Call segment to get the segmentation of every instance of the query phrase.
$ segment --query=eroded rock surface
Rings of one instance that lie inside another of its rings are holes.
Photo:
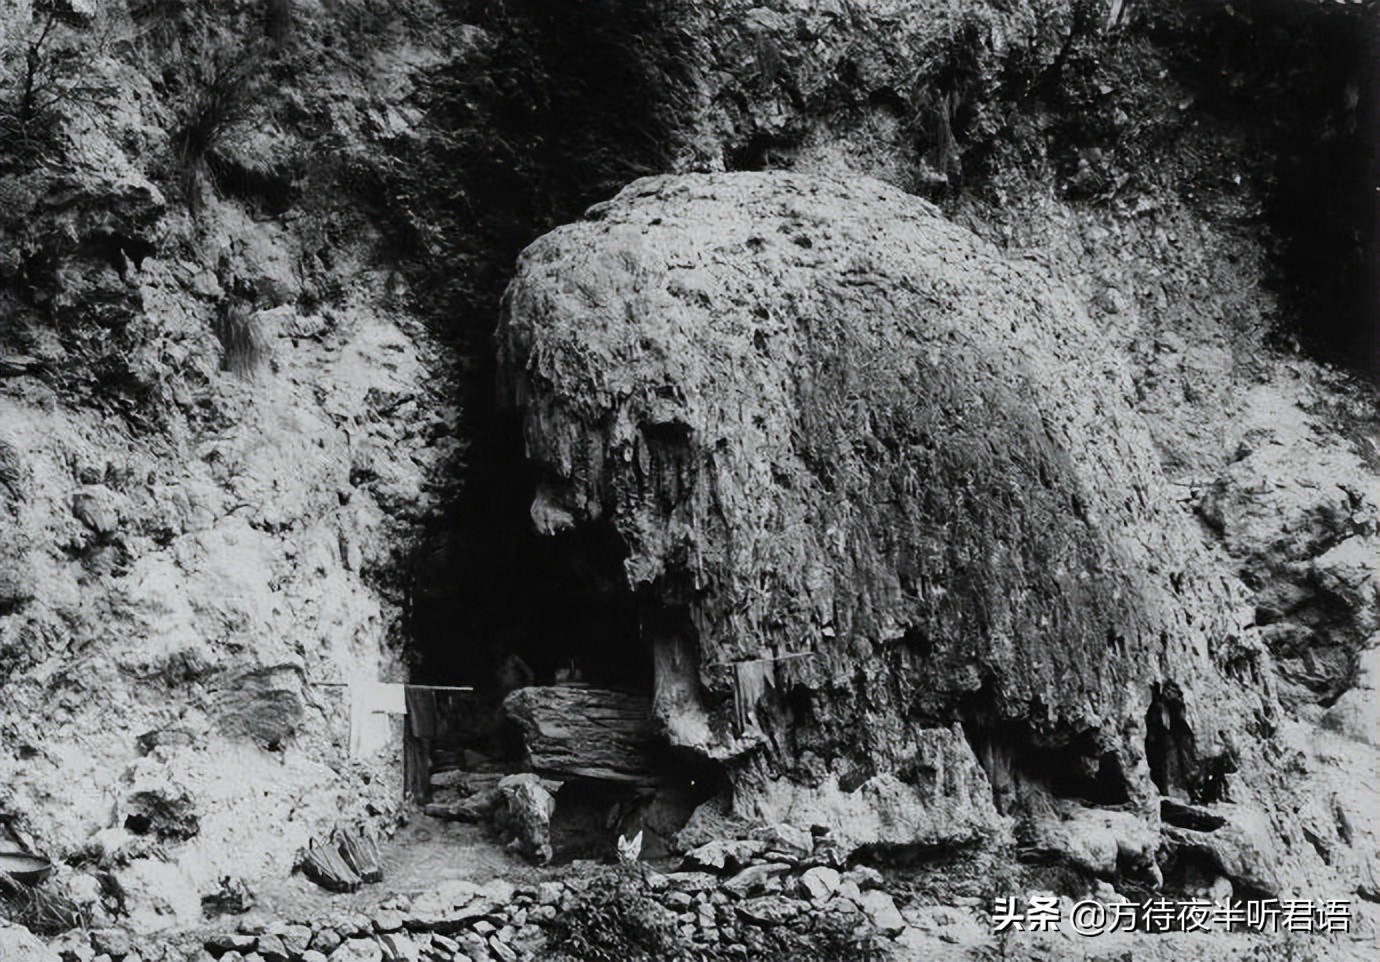
[[[1029,266],[1011,263],[927,204],[874,181],[846,183],[782,173],[647,178],[528,248],[509,291],[499,339],[515,402],[523,407],[528,453],[547,473],[533,516],[568,524],[611,523],[625,542],[627,583],[661,614],[643,639],[661,664],[655,708],[671,739],[730,765],[739,811],[769,821],[840,823],[848,842],[970,842],[1002,831],[999,812],[1033,793],[1133,804],[1163,794],[1210,801],[1221,796],[1256,728],[1274,712],[1268,672],[1239,585],[1215,563],[1190,515],[1170,499],[1148,431],[1130,404],[1131,379],[1072,297]]]

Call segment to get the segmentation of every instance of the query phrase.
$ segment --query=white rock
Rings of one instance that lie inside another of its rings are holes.
[[[45,945],[27,929],[21,926],[11,925],[0,919],[0,958],[8,962],[12,960],[27,962],[61,962],[60,957]]]
[[[840,881],[840,873],[835,869],[823,866],[816,866],[806,871],[800,878],[800,886],[813,902],[820,903],[828,900],[838,888]]]
[[[378,942],[372,939],[363,939],[353,938],[345,941],[332,952],[329,958],[331,962],[383,962],[384,957],[382,949]]]
[[[870,889],[862,894],[858,904],[876,927],[887,934],[899,933],[906,927],[906,923],[890,895],[878,889]]]

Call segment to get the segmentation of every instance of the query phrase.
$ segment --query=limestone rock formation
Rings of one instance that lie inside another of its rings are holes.
[[[0,688],[0,814],[22,826],[59,866],[50,887],[61,893],[69,884],[68,860],[100,867],[136,928],[196,923],[225,878],[286,877],[294,849],[341,818],[364,817],[396,806],[394,786],[365,779],[375,759],[350,759],[346,689],[319,683],[400,676],[398,558],[411,548],[453,448],[446,425],[455,414],[435,342],[407,313],[386,306],[386,279],[367,249],[331,243],[261,212],[260,197],[213,190],[192,198],[170,152],[184,114],[150,86],[162,56],[176,70],[193,58],[157,46],[178,30],[150,31],[140,9],[100,4],[95,24],[48,17],[53,4],[0,3],[5,143],[0,152]],[[80,76],[82,95],[55,98],[41,136],[18,138],[9,123],[14,66],[26,51],[60,89]],[[157,11],[164,25],[209,15],[254,16],[253,9]],[[248,125],[285,148],[300,139],[265,120]],[[215,31],[194,44],[215,58]]]
[[[544,473],[533,515],[577,525],[611,524],[625,543],[627,585],[656,616],[636,644],[658,651],[657,714],[671,741],[722,761],[731,769],[739,812],[770,821],[834,824],[848,842],[968,842],[1002,830],[998,813],[1037,795],[1137,804],[1154,824],[1158,794],[1208,802],[1223,796],[1251,742],[1274,712],[1269,673],[1239,585],[1216,564],[1189,514],[1170,499],[1148,431],[1132,409],[1128,373],[1073,298],[1030,266],[1010,262],[924,202],[878,183],[750,173],[644,179],[527,248],[506,298],[499,345],[513,403],[521,407],[529,456]]]
[[[654,736],[646,700],[630,694],[584,687],[525,687],[508,695],[503,704],[504,712],[522,729],[528,761],[535,770],[549,774],[642,783],[655,782],[655,774],[646,752]]]

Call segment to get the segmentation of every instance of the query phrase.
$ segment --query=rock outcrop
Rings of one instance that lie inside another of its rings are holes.
[[[399,788],[369,779],[375,759],[351,758],[345,679],[401,677],[402,567],[452,456],[454,407],[441,348],[418,320],[389,297],[388,275],[354,229],[338,244],[305,225],[328,209],[284,220],[261,189],[304,190],[290,175],[231,180],[230,154],[264,158],[302,149],[312,132],[286,129],[243,87],[222,90],[217,180],[171,149],[208,78],[177,43],[178,31],[211,62],[229,62],[231,35],[249,36],[258,8],[151,10],[104,4],[92,20],[53,19],[54,4],[2,3],[5,147],[0,158],[0,815],[22,827],[60,867],[48,887],[59,893],[107,878],[88,908],[120,913],[136,928],[194,924],[227,880],[287,874],[296,848],[340,819],[376,817],[397,807]],[[42,120],[17,138],[10,98],[23,51],[53,86]],[[368,135],[342,120],[330,128],[357,152]],[[364,112],[374,94],[356,87],[353,103]]]
[[[627,586],[658,612],[641,644],[658,651],[657,713],[671,741],[722,761],[731,769],[739,812],[770,821],[834,824],[848,842],[962,844],[1002,831],[998,809],[1017,810],[1032,794],[1139,804],[1152,823],[1159,794],[1208,802],[1224,797],[1248,747],[1274,712],[1269,670],[1238,583],[1217,564],[1190,515],[1171,499],[1148,431],[1132,408],[1130,376],[1073,297],[1028,265],[1014,264],[921,201],[871,180],[848,184],[780,173],[647,178],[528,248],[506,299],[499,344],[513,402],[521,407],[528,451],[545,478],[532,513],[548,528],[608,522],[625,542]]]

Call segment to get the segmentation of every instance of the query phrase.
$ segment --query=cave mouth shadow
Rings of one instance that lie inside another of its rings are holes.
[[[1380,380],[1380,10],[1372,5],[1306,4],[1258,0],[1243,6],[1204,4],[1189,7],[1195,17],[1177,69],[1196,94],[1200,108],[1228,130],[1248,125],[1255,155],[1234,160],[1260,184],[1265,201],[1259,217],[1266,230],[1271,266],[1270,286],[1279,298],[1285,319],[1276,330],[1282,341],[1373,380]]]
[[[608,518],[582,522],[554,535],[539,534],[531,518],[531,505],[542,471],[527,461],[519,411],[506,409],[495,416],[490,432],[475,448],[488,454],[481,463],[469,465],[465,487],[412,559],[406,630],[414,683],[471,685],[480,693],[576,681],[595,687],[652,695],[654,681],[653,654],[640,625],[648,603],[628,586],[624,567],[628,549]]]

